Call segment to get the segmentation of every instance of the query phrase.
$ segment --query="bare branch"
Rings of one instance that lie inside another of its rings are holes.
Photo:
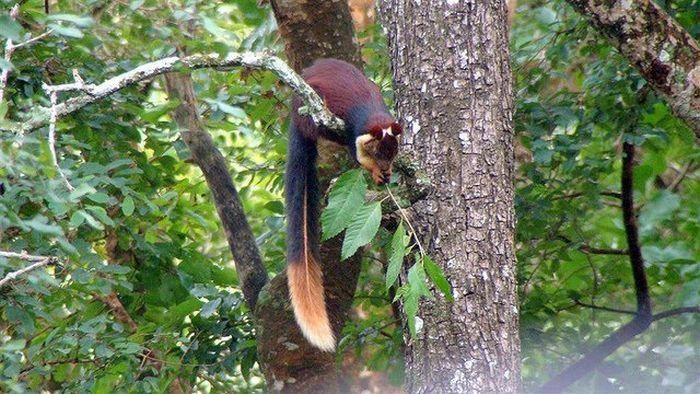
[[[573,383],[587,374],[598,366],[609,355],[641,333],[645,331],[654,320],[649,292],[639,238],[634,203],[633,175],[635,148],[631,143],[623,142],[623,152],[621,182],[621,197],[624,223],[629,251],[629,257],[635,285],[635,293],[637,301],[637,309],[634,319],[610,335],[582,358],[568,367],[541,387],[538,391],[543,393],[560,392]]]
[[[48,89],[48,86],[44,85],[45,89],[50,96],[51,108],[50,112],[51,112],[48,137],[49,148],[51,155],[53,164],[64,183],[69,191],[75,190],[68,180],[67,177],[60,167],[56,151],[55,144],[56,136],[55,138],[57,118],[58,118],[56,107],[57,103],[57,92]]]
[[[612,308],[603,306],[599,306],[594,304],[590,304],[584,303],[578,300],[573,300],[575,304],[579,306],[588,308],[616,313],[634,315],[638,314],[635,311]]]
[[[56,116],[61,117],[77,111],[87,105],[100,100],[127,86],[152,77],[166,73],[179,71],[183,69],[192,69],[211,68],[223,70],[241,66],[253,69],[268,70],[274,73],[300,97],[308,107],[308,113],[317,124],[321,124],[332,130],[338,132],[338,136],[342,136],[344,125],[343,121],[327,110],[322,100],[309,85],[282,60],[272,54],[247,52],[245,53],[231,53],[222,60],[218,54],[196,55],[181,57],[174,56],[141,65],[128,72],[118,75],[91,87],[89,93],[71,98],[55,106]],[[51,108],[41,107],[34,112],[26,122],[6,122],[0,126],[0,130],[11,131],[21,133],[46,125],[51,119]],[[74,86],[76,90],[83,90],[84,86]],[[63,87],[62,90],[74,90]]]
[[[676,178],[673,180],[669,186],[669,189],[673,192],[677,192],[682,182],[688,174],[689,172],[693,171],[695,166],[695,162],[691,159],[686,163],[680,171]]]
[[[27,261],[34,262],[34,263],[24,268],[9,273],[0,280],[0,287],[2,287],[18,277],[36,269],[49,265],[55,264],[57,262],[57,258],[53,256],[38,256],[21,253],[17,253],[0,251],[0,257],[12,258],[16,258]]]
[[[637,311],[640,318],[651,319],[651,302],[639,237],[634,204],[634,198],[633,175],[635,148],[631,143],[623,142],[623,162],[621,182],[623,218],[629,251],[630,260],[635,286],[635,290],[637,301]]]
[[[627,250],[607,248],[602,248],[592,247],[586,243],[584,243],[578,247],[578,250],[585,253],[604,255],[626,255],[629,253]],[[572,244],[575,242],[567,237],[559,234],[556,238],[568,244]]]
[[[189,147],[193,160],[201,170],[208,184],[233,257],[236,270],[245,299],[250,309],[254,311],[260,290],[267,282],[267,273],[254,236],[246,217],[241,200],[234,184],[224,157],[203,125],[197,111],[195,95],[190,75],[171,73],[165,75],[166,90],[171,100],[179,100],[180,104],[172,111],[172,117],[178,126],[183,140]]]
[[[652,320],[656,321],[660,320],[664,318],[671,317],[683,314],[692,313],[700,313],[700,306],[696,306],[694,307],[682,307],[669,310],[654,314]]]

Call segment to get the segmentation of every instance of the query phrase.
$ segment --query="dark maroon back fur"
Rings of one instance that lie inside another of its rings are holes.
[[[374,104],[380,108],[384,108],[383,98],[378,87],[373,83],[358,69],[347,62],[335,59],[319,59],[311,66],[304,70],[303,77],[321,96],[330,111],[344,119],[351,108],[359,104]]]

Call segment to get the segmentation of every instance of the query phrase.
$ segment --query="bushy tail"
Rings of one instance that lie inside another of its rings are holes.
[[[287,165],[285,177],[285,194],[287,214],[287,274],[291,300],[296,320],[303,334],[311,344],[325,351],[333,351],[335,347],[335,339],[326,309],[321,267],[319,263],[319,204],[320,194],[316,170],[317,149],[315,141],[304,138],[296,129],[292,121],[290,129]]]

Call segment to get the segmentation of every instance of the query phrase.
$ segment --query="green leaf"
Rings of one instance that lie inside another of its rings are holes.
[[[16,351],[20,350],[24,348],[27,342],[23,339],[18,339],[16,340],[11,340],[2,345],[1,349],[5,352],[9,352]]]
[[[141,111],[139,115],[143,120],[147,122],[154,123],[160,119],[163,116],[169,113],[180,104],[180,100],[170,100],[164,104],[146,107]]]
[[[80,27],[88,27],[93,26],[94,22],[92,18],[87,16],[80,16],[72,14],[50,14],[47,19],[49,21],[64,21],[72,23]]]
[[[167,312],[167,322],[163,322],[169,324],[175,324],[179,323],[188,315],[200,309],[203,304],[201,301],[192,297],[188,297],[187,299],[180,303],[174,306],[169,308]]]
[[[135,207],[134,201],[131,196],[126,196],[123,201],[122,204],[121,209],[125,216],[130,216],[133,214]]]
[[[74,190],[70,192],[69,197],[72,201],[76,202],[83,196],[87,194],[92,194],[96,193],[96,189],[88,184],[86,183],[81,183]]]
[[[404,300],[403,304],[405,313],[407,317],[407,321],[410,333],[412,339],[416,339],[416,320],[418,309],[418,305],[419,297],[415,295],[409,294]]]
[[[321,220],[323,231],[323,240],[329,239],[335,236],[345,229],[361,207],[364,202],[367,186],[364,175],[360,169],[355,169],[346,172],[339,177],[332,189],[329,195],[329,201],[321,216]]]
[[[103,223],[110,226],[113,226],[114,224],[113,220],[109,217],[105,209],[99,206],[86,205],[86,209],[92,213],[98,220]]]
[[[387,268],[385,286],[387,290],[394,284],[400,272],[406,251],[406,232],[403,226],[403,223],[400,223],[395,232],[391,240],[390,249],[391,252]]]
[[[284,206],[282,202],[278,200],[268,201],[264,206],[264,208],[274,213],[280,214],[280,215],[284,214]]]
[[[47,26],[53,30],[56,34],[72,38],[82,38],[84,33],[77,28],[73,27],[61,26],[62,25],[52,23]]]
[[[62,235],[63,233],[61,227],[56,225],[46,224],[46,218],[42,216],[38,216],[29,221],[26,221],[23,223],[40,233],[43,233],[57,235]]]
[[[98,193],[88,194],[87,198],[95,202],[104,204],[105,203],[109,200],[109,196],[107,194],[100,192],[96,192]]]
[[[371,241],[378,231],[381,219],[381,206],[379,202],[376,202],[362,207],[356,214],[348,226],[342,248],[341,255],[341,259],[344,260],[353,255],[357,249],[365,245]]]
[[[222,301],[221,297],[210,301],[203,305],[200,311],[200,316],[204,317],[205,318],[211,317],[217,310]]]
[[[98,230],[104,230],[105,226],[104,226],[96,219],[86,211],[81,209],[82,210],[76,211],[74,215],[82,215],[86,222],[92,227]],[[72,219],[71,217],[71,221],[72,223]]]
[[[423,266],[418,261],[409,269],[408,276],[409,294],[412,294],[418,297],[425,296],[430,298],[434,298],[433,297],[428,288],[426,284],[427,278]]]
[[[0,17],[0,36],[13,40],[16,43],[20,41],[21,39],[22,26],[7,14],[2,14]]]
[[[445,277],[441,267],[436,264],[430,257],[426,255],[423,260],[423,264],[426,271],[430,279],[449,301],[453,301],[453,297],[451,293],[451,286]]]

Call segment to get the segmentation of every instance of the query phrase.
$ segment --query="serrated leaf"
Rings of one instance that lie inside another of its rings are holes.
[[[378,231],[381,220],[381,206],[379,202],[376,202],[362,207],[356,214],[348,226],[346,231],[341,253],[341,259],[344,260],[353,255],[357,249],[365,245],[371,241]]]
[[[391,240],[390,249],[391,252],[387,268],[385,286],[387,290],[394,284],[400,272],[406,251],[406,245],[405,241],[406,237],[406,232],[403,226],[403,223],[400,223],[395,232]]]
[[[426,284],[427,278],[423,266],[417,262],[409,269],[408,276],[409,293],[414,295],[418,297],[425,296],[431,298],[433,297],[429,290]]]
[[[448,301],[453,301],[453,297],[451,293],[451,286],[444,275],[444,273],[440,267],[428,256],[426,255],[423,260],[423,264],[426,272],[428,276],[432,282],[443,294]]]
[[[364,202],[367,186],[362,170],[357,169],[348,171],[340,176],[333,187],[329,195],[329,201],[321,216],[321,220],[323,231],[323,240],[329,239],[335,236],[345,229],[353,218]]]
[[[135,207],[134,201],[132,197],[130,196],[126,196],[122,203],[121,209],[125,216],[130,216],[133,214]]]

